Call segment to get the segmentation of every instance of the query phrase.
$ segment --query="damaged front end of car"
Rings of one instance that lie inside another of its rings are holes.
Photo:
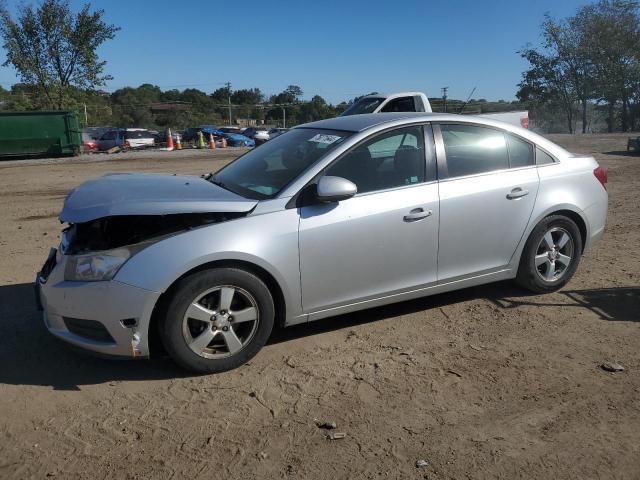
[[[245,216],[254,208],[257,202],[240,196],[203,178],[161,174],[110,174],[81,184],[67,196],[59,221],[69,224],[63,232],[60,253],[68,256],[64,276],[66,281],[102,281],[112,279],[123,264],[134,255],[148,246],[165,238],[189,230]]]
[[[87,285],[111,281],[123,265],[133,256],[149,246],[175,235],[194,229],[242,217],[246,213],[191,213],[164,215],[147,215],[113,216],[75,224],[70,224],[63,230],[58,251],[58,262],[63,263],[63,281]],[[141,324],[139,315],[132,314],[122,318],[117,318],[117,331],[129,331],[129,352],[131,357],[149,356],[149,346],[141,340],[146,337],[146,321]],[[112,333],[114,328],[93,319],[65,318],[65,327],[75,335],[94,341],[114,342]]]
[[[60,248],[61,254],[68,256],[65,269],[65,281],[103,281],[112,279],[123,264],[134,255],[148,246],[171,236],[193,229],[242,217],[246,213],[214,213],[188,213],[165,215],[141,215],[113,216],[70,225],[63,230]]]
[[[36,297],[43,310],[43,319],[49,331],[60,339],[96,353],[120,357],[148,357],[150,353],[148,329],[155,306],[162,292],[118,280],[118,272],[136,255],[147,248],[184,233],[248,216],[255,207],[258,201],[245,198],[199,177],[151,174],[111,174],[81,184],[67,195],[59,220],[65,225],[58,250],[52,247],[46,262],[36,277]]]

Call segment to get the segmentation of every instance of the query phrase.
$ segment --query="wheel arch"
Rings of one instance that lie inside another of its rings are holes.
[[[244,260],[216,260],[207,262],[199,265],[187,271],[173,281],[169,287],[162,293],[156,302],[152,312],[148,328],[148,334],[150,355],[164,350],[160,339],[158,326],[161,316],[165,310],[168,302],[171,298],[178,283],[184,278],[198,272],[214,268],[235,268],[247,271],[255,275],[263,281],[273,296],[275,315],[274,323],[279,327],[284,327],[286,318],[286,303],[284,293],[281,286],[272,274],[264,268],[254,263]]]
[[[510,265],[513,270],[518,270],[523,250],[533,231],[540,222],[551,216],[558,215],[564,216],[575,222],[578,227],[581,236],[582,244],[582,253],[584,253],[589,233],[589,225],[585,215],[579,208],[569,204],[561,204],[549,208],[537,215],[530,222],[511,260]]]
[[[580,214],[575,211],[566,209],[562,209],[550,213],[546,215],[541,220],[548,217],[557,215],[566,217],[575,222],[579,230],[582,242],[582,249],[581,254],[584,252],[588,237],[587,225],[585,220]]]

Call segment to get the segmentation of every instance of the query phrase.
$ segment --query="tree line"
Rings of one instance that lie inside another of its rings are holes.
[[[601,118],[607,131],[629,131],[640,127],[640,12],[638,2],[634,0],[600,0],[596,3],[580,7],[574,16],[558,20],[547,15],[542,25],[542,43],[536,47],[529,45],[519,52],[529,65],[518,87],[517,98],[529,108],[531,117],[538,126],[547,131],[567,129],[572,134],[578,126],[583,133],[600,130],[598,123]],[[557,123],[561,118],[564,128]]]
[[[89,126],[107,126],[156,128],[169,127],[181,129],[198,125],[211,124],[220,126],[230,124],[265,123],[271,125],[290,126],[338,116],[360,97],[356,97],[333,105],[317,94],[309,100],[302,100],[303,90],[299,86],[291,85],[278,94],[266,95],[258,88],[232,90],[227,87],[218,88],[212,94],[194,88],[162,90],[158,85],[144,84],[137,87],[125,87],[110,93],[71,87],[67,90],[62,108],[77,112],[82,124]],[[52,108],[47,97],[40,94],[37,89],[25,84],[15,84],[8,91],[0,87],[0,109],[12,111],[27,110],[40,110]],[[523,108],[520,103],[501,100],[493,102],[482,99],[472,99],[467,102],[449,98],[446,103],[447,112],[483,113],[509,111]],[[432,108],[436,112],[443,112],[446,106],[441,98],[429,98]]]
[[[15,68],[21,81],[7,90],[0,87],[0,108],[7,110],[63,109],[77,111],[86,124],[100,125],[156,127],[171,126],[181,128],[201,124],[226,124],[241,119],[288,126],[338,115],[355,99],[333,105],[317,94],[307,101],[302,100],[303,90],[294,84],[274,95],[266,95],[258,88],[231,90],[228,85],[208,94],[195,88],[163,90],[152,84],[122,88],[110,94],[100,90],[112,77],[105,72],[106,65],[97,55],[97,48],[115,36],[120,28],[104,22],[104,10],[91,11],[89,4],[74,13],[68,0],[41,0],[38,6],[22,5],[14,19],[4,2],[0,0],[0,34],[6,54],[4,65]],[[528,108],[532,127],[544,131],[626,131],[640,127],[640,18],[638,0],[599,0],[578,10],[574,16],[558,20],[547,15],[542,25],[542,42],[536,46],[527,45],[519,53],[529,64],[518,86],[517,102],[448,101],[449,112],[464,108],[466,113],[499,111]],[[443,101],[431,98],[433,111],[443,111]]]
[[[163,90],[156,85],[144,84],[137,87],[125,87],[110,93],[71,87],[67,89],[62,109],[75,111],[83,124],[94,126],[103,125],[125,127],[166,127],[183,128],[205,124],[223,125],[232,124],[264,123],[289,126],[310,121],[337,116],[348,107],[349,102],[333,105],[317,94],[308,101],[302,101],[303,90],[293,84],[278,94],[266,95],[258,88],[231,90],[226,86],[209,93],[193,88]],[[52,108],[48,98],[30,85],[16,83],[9,91],[0,87],[0,109],[13,111],[22,110],[40,110]]]

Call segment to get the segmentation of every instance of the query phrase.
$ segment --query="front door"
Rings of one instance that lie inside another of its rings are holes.
[[[358,194],[353,198],[336,203],[310,205],[300,208],[299,247],[303,308],[307,314],[393,294],[435,283],[437,271],[438,231],[438,185],[428,165],[433,160],[432,136],[429,128],[425,155],[425,134],[422,126],[410,126],[382,133],[358,146],[337,160],[324,173],[349,179],[358,186]]]

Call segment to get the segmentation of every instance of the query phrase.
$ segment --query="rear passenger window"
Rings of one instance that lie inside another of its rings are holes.
[[[446,157],[446,161],[449,177],[457,177],[482,173],[509,168],[509,161],[504,133],[500,131],[489,128],[470,125],[442,124],[441,128]]]
[[[555,163],[555,159],[545,152],[537,148],[536,151],[536,161],[537,165],[542,165]]]
[[[529,143],[514,136],[506,134],[507,140],[510,164],[511,168],[530,166],[534,164],[534,157],[533,146]]]

